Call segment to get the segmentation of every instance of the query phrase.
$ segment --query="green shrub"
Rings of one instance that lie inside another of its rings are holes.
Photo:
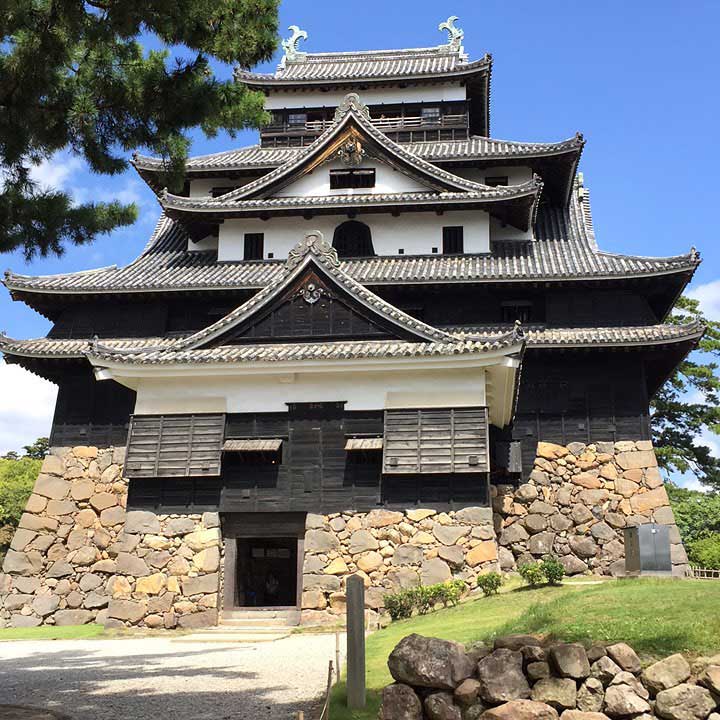
[[[461,580],[454,580],[444,583],[416,587],[385,595],[384,600],[385,606],[392,620],[397,620],[411,617],[415,611],[419,614],[426,614],[434,610],[438,604],[446,606],[457,604],[466,590],[465,583]]]
[[[543,569],[540,563],[536,561],[532,562],[527,562],[522,564],[517,568],[520,575],[527,584],[533,587],[544,583],[546,579]]]
[[[552,585],[559,585],[564,577],[565,573],[564,567],[555,555],[546,555],[543,559],[540,565],[542,571],[548,583]]]
[[[486,597],[495,594],[497,594],[504,581],[502,575],[498,572],[487,572],[489,573],[480,574],[477,578],[477,585]]]
[[[414,609],[414,599],[409,589],[392,594],[386,594],[384,597],[384,605],[393,621],[411,617]]]
[[[688,544],[687,548],[689,560],[692,566],[709,569],[716,569],[720,570],[720,533],[715,533],[706,537],[694,541]]]
[[[41,466],[41,461],[25,457],[16,460],[0,458],[0,525],[9,525],[14,526],[18,523],[28,498],[32,492],[33,487]]]

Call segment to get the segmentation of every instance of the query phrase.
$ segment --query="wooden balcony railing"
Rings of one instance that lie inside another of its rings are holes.
[[[446,114],[435,117],[412,116],[396,117],[375,117],[371,118],[372,123],[381,130],[425,129],[448,128],[466,127],[468,122],[468,116],[465,112],[460,114]],[[261,131],[265,134],[301,133],[319,134],[335,123],[329,119],[313,120],[302,123],[277,123],[266,125]]]

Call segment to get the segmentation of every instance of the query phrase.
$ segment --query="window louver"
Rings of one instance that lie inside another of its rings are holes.
[[[221,414],[213,415],[197,415],[133,416],[129,429],[125,473],[128,478],[183,477],[217,476],[221,475],[221,454],[224,437],[225,416]]]
[[[488,446],[488,422],[487,407],[472,408],[450,408],[385,410],[383,469],[384,474],[481,473],[489,472]]]

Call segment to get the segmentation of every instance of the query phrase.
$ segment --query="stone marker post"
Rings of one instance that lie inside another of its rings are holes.
[[[346,586],[347,614],[347,704],[350,709],[361,709],[365,707],[366,699],[365,637],[364,604],[364,581],[362,577],[354,575],[347,579]]]

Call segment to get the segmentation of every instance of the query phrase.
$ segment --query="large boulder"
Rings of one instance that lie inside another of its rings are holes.
[[[423,585],[432,585],[446,582],[452,579],[452,573],[447,563],[438,557],[423,561],[421,568],[421,577]]]
[[[424,687],[452,691],[464,680],[472,676],[474,667],[460,643],[412,634],[400,641],[388,658],[388,667],[393,678],[398,682],[417,687]]]
[[[686,681],[691,676],[691,670],[690,666],[681,654],[674,654],[647,667],[642,674],[642,680],[645,686],[654,694],[669,689]]]
[[[457,704],[463,707],[469,707],[477,704],[480,687],[480,683],[476,679],[468,678],[461,683],[455,690],[454,695],[454,699]]]
[[[641,664],[639,658],[633,649],[628,645],[624,643],[617,643],[607,647],[607,653],[616,664],[623,670],[636,674],[640,672],[641,668]]]
[[[558,720],[558,714],[556,710],[550,706],[543,703],[530,700],[514,700],[490,709],[484,712],[481,716],[482,720]]]
[[[424,707],[428,720],[461,720],[461,710],[453,702],[453,695],[444,692],[430,694],[424,701]]]
[[[586,712],[600,712],[604,705],[604,688],[602,683],[598,678],[590,677],[579,687],[577,695],[577,709]]]
[[[575,679],[569,678],[561,678],[549,677],[540,680],[533,686],[531,696],[532,700],[545,703],[559,710],[576,708],[577,696],[577,691]]]
[[[127,534],[136,534],[159,533],[161,529],[159,520],[155,513],[147,511],[132,511],[126,513],[125,520],[125,525],[124,529]]]
[[[53,617],[56,626],[68,626],[81,625],[89,623],[94,619],[94,613],[88,610],[74,609],[65,609],[63,610],[58,610]]]
[[[422,720],[423,713],[421,701],[410,686],[399,683],[384,688],[382,694],[382,702],[379,714],[379,720]]]
[[[561,720],[609,720],[608,716],[601,712],[597,711],[565,710],[561,716]]]
[[[650,711],[650,706],[646,700],[638,695],[633,688],[628,685],[622,684],[609,686],[605,694],[605,709],[606,713],[614,717],[624,717],[636,715]]]
[[[705,720],[718,705],[709,690],[703,687],[686,683],[682,683],[672,688],[659,692],[656,697],[655,711],[658,716],[667,720]]]
[[[605,686],[609,685],[610,683],[623,669],[608,656],[603,656],[591,665],[590,676],[597,679]]]
[[[551,647],[549,651],[549,660],[551,665],[559,676],[564,678],[583,679],[590,675],[590,666],[586,652],[583,646],[577,643],[561,644]]]
[[[477,665],[477,676],[480,683],[479,694],[483,701],[493,704],[505,702],[512,700],[529,698],[531,693],[529,684],[523,672],[523,657],[521,652],[508,649],[500,648],[479,661]]]
[[[699,682],[713,692],[715,695],[720,697],[720,664],[714,664],[714,663],[707,666],[705,670],[699,678]]]

